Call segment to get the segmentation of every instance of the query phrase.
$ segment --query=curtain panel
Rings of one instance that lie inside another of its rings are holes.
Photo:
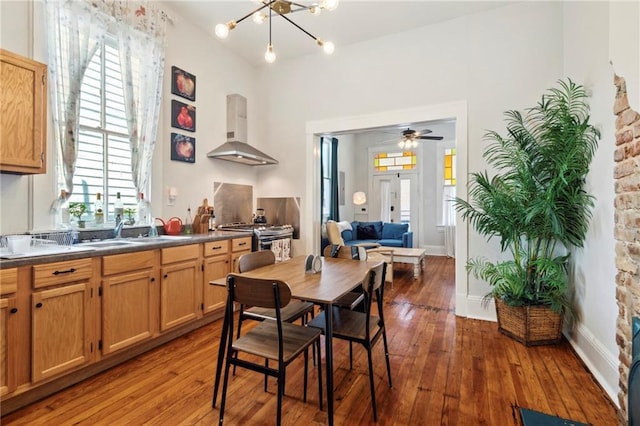
[[[151,164],[161,104],[161,90],[164,67],[164,47],[167,15],[150,1],[82,0],[46,0],[50,82],[49,86],[54,123],[56,143],[58,147],[57,163],[58,177],[68,199],[73,191],[73,178],[77,162],[80,97],[80,91],[84,75],[91,60],[108,32],[116,34],[119,44],[123,79],[125,83],[125,105],[130,138],[133,177],[138,193],[145,192],[149,195]],[[57,210],[65,199],[59,196],[52,204],[52,209]]]

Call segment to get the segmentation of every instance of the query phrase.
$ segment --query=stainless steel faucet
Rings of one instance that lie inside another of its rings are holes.
[[[115,221],[116,225],[114,229],[114,238],[117,239],[121,238],[121,233],[124,222],[120,216],[121,215],[117,215]]]

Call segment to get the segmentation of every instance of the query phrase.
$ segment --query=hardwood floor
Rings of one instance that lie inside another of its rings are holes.
[[[411,264],[395,267],[394,287],[386,290],[386,316],[390,350],[393,388],[388,387],[381,340],[373,350],[379,425],[520,425],[519,406],[594,425],[613,425],[617,423],[616,409],[565,341],[560,345],[528,348],[498,333],[496,323],[459,318],[454,315],[454,261],[440,257],[428,257],[422,279],[413,281]],[[2,418],[2,425],[34,424],[133,425],[209,425],[218,423],[219,410],[210,406],[221,325],[218,321],[94,377]],[[354,346],[354,368],[349,371],[348,344],[335,340],[334,347],[336,425],[372,424],[371,407],[366,352],[363,348]],[[230,382],[225,419],[229,425],[269,425],[275,423],[276,383],[271,379],[267,393],[263,391],[262,375],[240,369]],[[326,411],[319,411],[316,369],[310,368],[307,404],[302,402],[303,361],[300,357],[287,370],[287,391],[283,404],[283,425],[326,424]]]

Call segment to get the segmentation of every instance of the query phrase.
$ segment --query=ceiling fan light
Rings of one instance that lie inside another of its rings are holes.
[[[273,47],[271,43],[269,43],[267,47],[267,49],[264,56],[267,63],[271,63],[275,62],[276,58],[276,55],[274,51],[273,52]]]

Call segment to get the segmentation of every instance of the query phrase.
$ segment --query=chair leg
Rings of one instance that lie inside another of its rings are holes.
[[[238,324],[237,335],[236,339],[239,339],[241,335],[241,328],[243,320],[242,313],[243,309],[241,305],[240,310],[240,312],[238,318]],[[236,367],[237,367],[234,363],[233,370],[233,374],[235,377],[236,373]],[[235,357],[237,358],[237,353],[236,351]],[[265,392],[266,390],[266,384],[265,386]]]
[[[285,373],[284,366],[280,365],[278,378],[277,381],[278,390],[277,391],[277,426],[281,426],[282,412],[282,402],[284,393]]]
[[[267,392],[268,379],[268,375],[266,374],[265,373],[264,384],[264,391]],[[269,361],[266,357],[265,359],[265,367],[269,368],[268,367]]]
[[[349,347],[350,365],[350,370],[354,369],[353,368],[353,350],[352,343],[353,342],[349,341]]]
[[[308,348],[309,347],[305,348],[304,357],[304,383],[303,400],[306,404],[307,399],[307,395],[308,375]]]
[[[224,376],[222,393],[220,409],[219,424],[222,425],[223,421],[226,399],[228,382],[230,367],[231,365],[229,359],[230,356],[234,356],[234,354],[227,354],[227,359],[225,363],[225,371]]]
[[[319,395],[319,408],[322,412],[323,408],[323,402],[322,379],[322,375],[321,356],[320,339],[318,339],[317,342],[316,351],[314,351],[314,354],[317,350],[318,368],[318,375]]]
[[[377,422],[377,413],[375,393],[374,384],[373,368],[372,359],[372,353],[371,346],[367,344],[368,362],[369,373],[370,387],[372,404],[373,414],[373,418],[374,422]]]
[[[383,329],[383,339],[385,356],[388,375],[389,386],[390,388],[392,387],[392,383],[390,367],[390,360],[387,342],[386,331],[386,329]]]

